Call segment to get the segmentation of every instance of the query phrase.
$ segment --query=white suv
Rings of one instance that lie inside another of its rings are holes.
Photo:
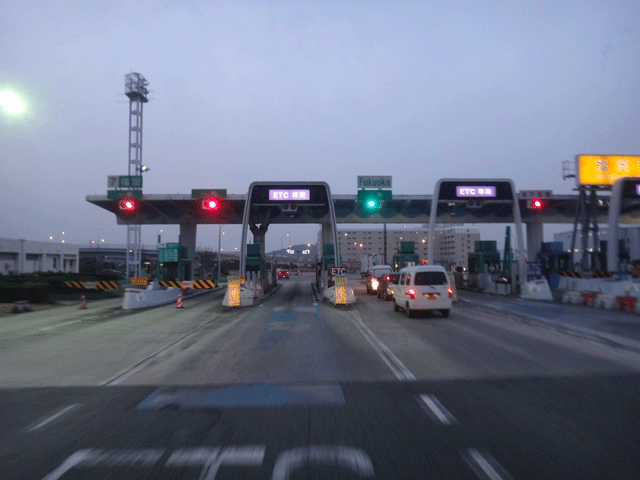
[[[439,310],[444,318],[448,317],[452,306],[452,297],[453,293],[446,270],[440,266],[415,266],[405,268],[400,271],[400,278],[395,290],[393,304],[395,312],[403,308],[409,317],[413,316],[414,312],[418,311]]]

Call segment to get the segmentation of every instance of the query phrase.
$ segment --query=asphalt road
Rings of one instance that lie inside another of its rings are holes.
[[[90,303],[87,311],[71,307],[0,318],[0,478],[19,479],[136,478],[233,479],[418,478],[493,479],[640,478],[640,355],[639,316],[618,312],[601,312],[578,306],[553,305],[462,293],[448,320],[436,314],[410,319],[387,303],[367,294],[355,276],[351,281],[359,300],[355,306],[338,308],[316,300],[309,277],[292,277],[262,304],[238,309],[221,307],[222,291],[186,300],[184,310],[169,306],[137,312],[123,312],[116,302]]]

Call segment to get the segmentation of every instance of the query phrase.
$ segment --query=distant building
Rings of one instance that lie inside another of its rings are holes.
[[[478,229],[457,227],[448,229],[436,230],[435,234],[434,251],[434,263],[443,265],[448,268],[455,267],[459,267],[468,268],[468,253],[475,251],[475,241],[480,241],[480,233]]]
[[[397,253],[400,242],[414,241],[415,251],[421,259],[426,259],[428,254],[428,227],[422,227],[411,229],[387,229],[387,247],[385,252],[384,247],[383,229],[351,230],[338,229],[339,246],[343,264],[359,265],[363,255],[377,255],[381,262],[390,263],[394,254]],[[468,253],[474,251],[475,245],[475,240],[480,240],[480,234],[478,229],[461,227],[449,228],[444,227],[436,230],[434,249],[434,262],[449,267],[457,266],[468,267]],[[318,233],[318,241],[320,244],[321,232]]]
[[[79,266],[79,246],[74,244],[33,241],[22,239],[14,239],[0,238],[0,273],[5,275],[52,271],[59,272],[77,273]]]

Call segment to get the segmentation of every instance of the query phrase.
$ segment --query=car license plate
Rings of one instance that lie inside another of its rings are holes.
[[[429,300],[435,300],[438,298],[439,294],[435,293],[425,293],[424,296]]]

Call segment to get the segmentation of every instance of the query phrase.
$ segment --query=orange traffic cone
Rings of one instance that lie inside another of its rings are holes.
[[[81,303],[79,309],[87,309],[87,303],[84,295],[82,295],[81,298]]]
[[[184,308],[183,305],[182,299],[182,295],[180,294],[179,293],[177,301],[176,308]]]

